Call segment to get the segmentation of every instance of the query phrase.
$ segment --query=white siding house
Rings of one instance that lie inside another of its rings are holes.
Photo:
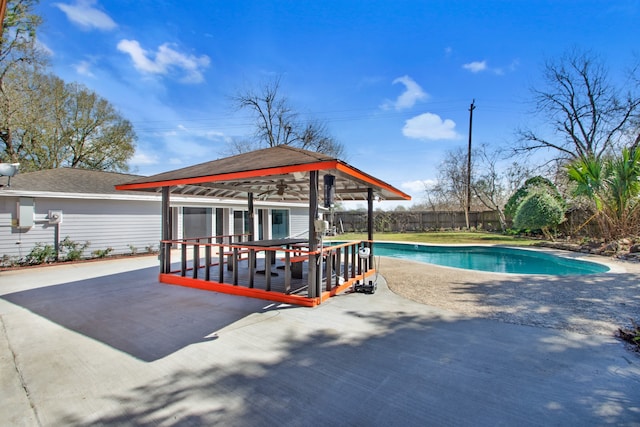
[[[71,241],[81,243],[90,242],[83,255],[89,257],[93,251],[111,248],[111,254],[127,254],[158,249],[161,233],[161,195],[134,192],[116,191],[114,185],[125,183],[139,177],[134,175],[66,168],[61,168],[20,174],[11,178],[10,187],[6,177],[0,177],[0,259],[19,261],[24,259],[38,243],[52,245],[68,236]],[[246,232],[247,207],[241,201],[180,196],[171,196],[173,232],[174,238],[235,234]],[[308,207],[304,204],[269,202],[256,202],[255,228],[262,238],[271,238],[274,232],[285,230],[288,235],[305,235],[308,229]],[[288,223],[274,225],[271,220],[273,211],[289,213],[277,216]]]

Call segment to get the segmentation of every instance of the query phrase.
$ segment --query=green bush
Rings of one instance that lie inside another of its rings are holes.
[[[511,218],[515,218],[516,212],[518,208],[524,200],[534,192],[546,192],[562,203],[564,203],[564,201],[556,186],[549,179],[539,176],[535,176],[525,181],[524,185],[517,190],[509,199],[504,209],[504,215]]]
[[[514,218],[514,227],[521,230],[526,229],[533,231],[540,230],[544,233],[546,237],[551,237],[549,230],[557,227],[564,219],[564,205],[551,195],[542,191],[532,192],[532,193],[521,202],[516,211]]]
[[[101,249],[92,251],[92,256],[96,258],[104,258],[108,256],[113,250],[113,248],[109,247],[105,249]]]
[[[91,244],[88,241],[83,244],[70,240],[69,236],[67,236],[59,244],[61,251],[65,252],[65,260],[70,261],[78,260],[82,257],[84,250]]]
[[[35,265],[52,262],[56,261],[56,253],[55,249],[53,245],[46,245],[38,242],[26,257],[26,263],[30,265]]]

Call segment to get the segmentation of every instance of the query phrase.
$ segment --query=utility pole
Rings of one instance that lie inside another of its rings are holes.
[[[466,184],[467,196],[467,202],[466,206],[465,215],[467,229],[470,229],[470,220],[471,194],[471,166],[472,136],[472,132],[473,112],[475,109],[475,99],[473,99],[469,109],[470,114],[469,119],[469,127],[468,146],[467,169],[467,174],[466,176],[467,180]]]

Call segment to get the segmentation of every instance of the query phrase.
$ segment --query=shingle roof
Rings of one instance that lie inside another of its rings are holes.
[[[26,191],[68,193],[101,194],[122,194],[122,192],[115,190],[115,186],[141,177],[140,175],[118,173],[72,168],[57,168],[17,174],[11,178],[10,187],[6,187],[7,183],[7,177],[0,177],[0,184],[5,187],[0,188],[0,192],[4,189],[8,189],[16,191]]]
[[[309,199],[309,179],[304,174],[310,171],[316,171],[335,176],[335,195],[340,200],[366,200],[368,188],[372,188],[376,195],[383,199],[396,200],[409,200],[410,196],[379,179],[365,173],[338,159],[322,154],[283,145],[245,153],[147,177],[139,178],[117,187],[119,190],[158,191],[163,187],[170,187],[173,193],[222,198],[245,198],[248,192],[260,198],[275,198],[285,201],[301,201]]]
[[[154,182],[202,177],[238,172],[259,171],[273,168],[309,164],[325,161],[330,161],[336,159],[323,154],[300,149],[284,145],[248,152],[191,166],[146,177],[142,177],[130,183]]]

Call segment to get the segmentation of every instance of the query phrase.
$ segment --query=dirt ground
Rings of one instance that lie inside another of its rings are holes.
[[[380,274],[384,277],[392,291],[411,300],[449,310],[466,316],[488,318],[518,324],[559,329],[588,334],[612,335],[621,327],[630,327],[631,319],[640,320],[640,264],[601,257],[596,258],[611,267],[610,272],[600,274],[576,276],[520,275],[483,272],[451,268],[380,256],[378,260]]]

